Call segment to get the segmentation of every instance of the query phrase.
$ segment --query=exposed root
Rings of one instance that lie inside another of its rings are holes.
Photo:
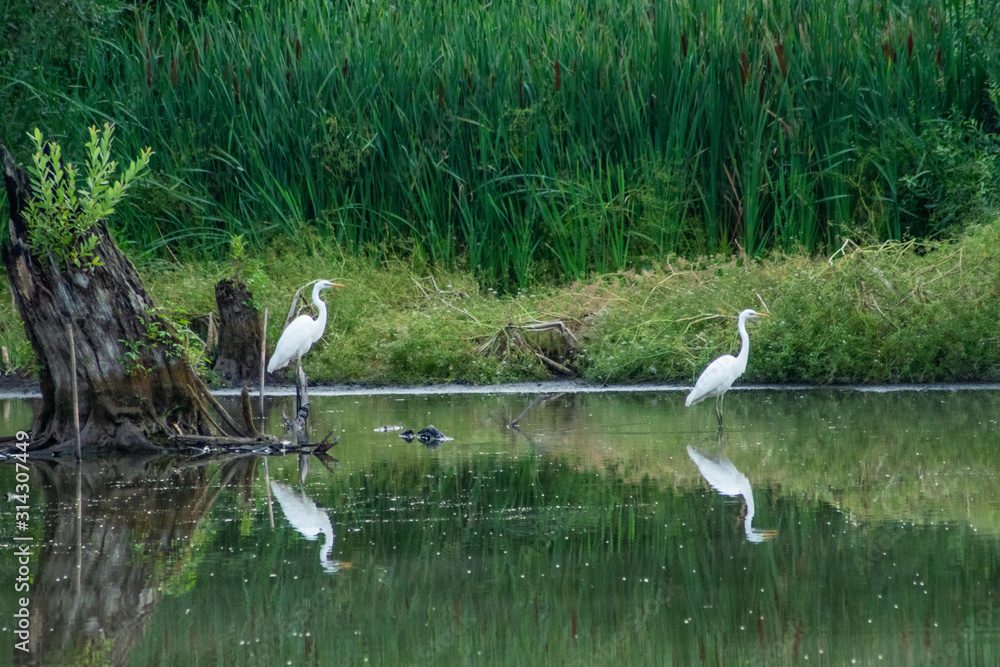
[[[502,359],[506,359],[516,354],[533,356],[549,369],[557,373],[569,376],[575,375],[575,370],[565,364],[553,360],[551,356],[560,355],[565,359],[574,356],[578,345],[578,340],[569,328],[561,321],[544,322],[534,321],[523,325],[508,324],[476,349],[477,353]],[[542,347],[542,335],[547,333],[548,346]]]

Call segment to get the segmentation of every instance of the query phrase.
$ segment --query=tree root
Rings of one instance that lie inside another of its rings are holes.
[[[508,324],[476,349],[479,354],[505,359],[516,353],[535,357],[545,366],[556,373],[568,376],[575,376],[575,369],[554,360],[549,356],[553,351],[559,352],[559,344],[548,345],[555,350],[543,348],[539,340],[539,335],[548,332],[558,332],[566,356],[572,356],[576,351],[578,341],[570,329],[561,321],[546,322],[534,321],[523,325]]]

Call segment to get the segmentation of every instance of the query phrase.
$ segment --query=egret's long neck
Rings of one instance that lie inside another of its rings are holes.
[[[744,527],[746,535],[749,536],[753,533],[752,523],[755,512],[755,505],[752,490],[750,490],[743,494],[746,504],[746,511],[744,519]]]
[[[747,319],[741,316],[738,323],[738,327],[741,338],[741,348],[739,353],[737,359],[745,369],[749,353],[749,337],[745,327],[746,320]]]
[[[338,568],[338,564],[330,558],[334,545],[334,535],[331,527],[324,528],[322,532],[324,536],[324,543],[320,553],[320,562],[325,571],[330,572],[335,572]]]
[[[318,311],[318,315],[316,319],[316,329],[321,335],[326,326],[327,318],[327,306],[320,298],[321,289],[318,283],[313,291],[312,300]]]
[[[321,531],[324,537],[324,543],[321,549],[320,558],[321,562],[328,563],[334,546],[334,536],[332,528],[326,528]]]

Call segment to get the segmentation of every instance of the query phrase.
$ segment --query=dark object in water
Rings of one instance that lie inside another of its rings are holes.
[[[433,425],[429,425],[415,434],[412,429],[408,429],[398,435],[408,442],[412,442],[416,438],[422,443],[429,447],[439,446],[442,442],[454,439],[445,435]]]
[[[433,425],[429,425],[417,433],[418,439],[425,444],[430,443],[438,443],[451,439],[445,435]]]

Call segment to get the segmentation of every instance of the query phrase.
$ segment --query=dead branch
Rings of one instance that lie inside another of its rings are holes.
[[[256,437],[258,434],[253,418],[249,390],[245,383],[242,389],[240,402],[241,414],[247,433],[250,437]]]
[[[411,278],[413,281],[421,291],[425,297],[430,297],[429,293],[423,287],[420,282],[429,280],[433,286],[434,290],[438,295],[453,294],[461,298],[468,298],[468,294],[460,290],[443,290],[439,288],[433,275],[420,279]]]
[[[283,444],[276,436],[266,434],[254,437],[214,436],[182,435],[172,435],[168,438],[177,443],[200,446],[233,447],[253,447],[257,446],[264,447]]]
[[[298,314],[298,309],[297,307],[299,299],[303,290],[307,288],[320,280],[320,278],[307,283],[304,285],[298,288],[293,297],[290,308],[285,321],[284,327],[287,327]]]
[[[508,424],[508,428],[516,428],[521,419],[539,403],[544,401],[545,402],[556,399],[564,395],[561,391],[560,393],[548,394],[543,394],[536,397],[524,410],[524,411]]]

